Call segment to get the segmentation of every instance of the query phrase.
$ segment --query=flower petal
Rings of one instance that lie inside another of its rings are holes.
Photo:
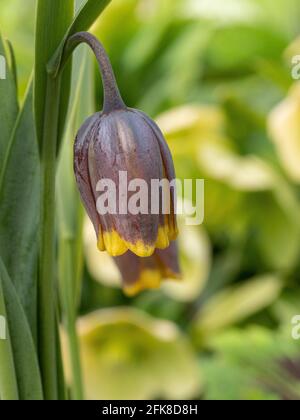
[[[102,116],[96,138],[91,144],[90,161],[93,168],[93,188],[95,192],[97,181],[107,179],[113,181],[116,186],[116,193],[115,214],[109,213],[100,215],[101,223],[104,230],[103,234],[105,247],[110,254],[114,256],[120,255],[128,249],[140,256],[148,256],[153,253],[157,242],[159,223],[159,215],[151,214],[151,198],[150,193],[151,179],[161,179],[163,175],[163,166],[159,148],[155,136],[150,128],[142,118],[138,118],[132,111],[117,111],[107,115]],[[147,202],[145,214],[132,214],[129,208],[128,214],[120,214],[120,206],[127,206],[137,193]],[[129,191],[127,197],[121,196],[121,183],[124,181],[126,190],[129,184],[137,179],[146,186],[145,191],[137,188],[133,191]],[[127,177],[127,180],[120,179],[120,174]],[[96,198],[100,196],[96,191]]]
[[[98,113],[87,119],[80,129],[76,137],[74,145],[74,171],[76,180],[83,204],[94,226],[97,236],[99,233],[99,216],[97,212],[89,174],[88,153],[89,144],[93,136],[95,130],[95,126],[100,114]]]
[[[178,259],[178,249],[176,243],[172,242],[170,246],[163,250],[155,250],[154,254],[151,257],[141,258],[129,251],[124,254],[124,255],[114,258],[114,260],[122,275],[124,292],[128,295],[131,296],[135,295],[143,290],[159,288],[162,280],[168,278],[180,279],[180,271]]]
[[[142,116],[149,125],[153,131],[158,141],[162,158],[164,169],[164,176],[171,182],[176,179],[175,170],[173,161],[171,153],[167,143],[160,129],[157,124],[144,113],[137,110],[133,110],[136,114]],[[175,212],[176,206],[176,192],[173,187],[170,191],[171,198],[170,209],[171,207],[171,212],[168,218],[169,231],[170,239],[175,240],[178,234],[178,230],[176,220],[176,216]]]

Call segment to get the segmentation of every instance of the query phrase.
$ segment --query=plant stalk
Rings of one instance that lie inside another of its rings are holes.
[[[57,400],[57,366],[56,345],[55,290],[55,280],[56,276],[55,259],[55,186],[57,141],[59,109],[60,77],[55,79],[48,76],[43,137],[41,161],[42,180],[41,203],[41,221],[40,254],[39,296],[39,348],[40,362],[45,399],[48,400]]]
[[[72,399],[77,400],[83,400],[84,398],[80,357],[80,353],[76,327],[76,309],[77,307],[75,281],[76,273],[76,264],[73,263],[75,257],[72,252],[73,248],[72,241],[71,239],[61,239],[61,243],[60,246],[62,254],[60,271],[61,270],[60,280],[61,294],[63,301],[62,303],[64,307],[65,321],[68,343],[68,347],[71,367],[72,375],[72,384],[71,389]]]

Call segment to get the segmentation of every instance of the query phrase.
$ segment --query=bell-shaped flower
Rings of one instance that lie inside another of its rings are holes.
[[[177,233],[175,204],[176,200],[174,164],[168,146],[158,126],[142,112],[126,107],[120,95],[109,60],[102,46],[95,37],[86,33],[75,34],[74,42],[87,42],[96,54],[102,75],[104,91],[104,104],[103,111],[88,118],[78,132],[74,147],[74,170],[81,197],[88,214],[93,223],[98,240],[98,249],[107,251],[111,256],[120,256],[130,251],[140,257],[149,257],[158,249],[166,249],[172,240],[176,239]]]

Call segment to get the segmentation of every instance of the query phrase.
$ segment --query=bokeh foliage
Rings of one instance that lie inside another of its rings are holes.
[[[125,101],[129,106],[142,109],[158,121],[172,150],[178,178],[205,178],[205,220],[203,226],[188,228],[181,223],[180,249],[183,272],[182,284],[167,283],[158,291],[145,292],[134,299],[127,299],[119,289],[120,278],[111,261],[96,250],[95,239],[87,221],[83,227],[82,209],[75,190],[71,164],[73,136],[88,112],[99,110],[102,104],[102,87],[97,68],[91,68],[89,52],[78,54],[73,69],[72,96],[58,175],[58,249],[60,269],[60,285],[64,286],[69,246],[75,263],[71,269],[76,300],[81,289],[79,330],[88,396],[95,398],[156,398],[257,399],[300,399],[298,344],[291,339],[291,317],[300,312],[300,196],[299,192],[300,132],[300,88],[291,76],[291,55],[300,53],[299,31],[300,3],[296,0],[254,0],[206,1],[188,0],[112,0],[111,4],[92,28],[108,51]],[[14,45],[18,67],[18,95],[22,100],[33,63],[34,0],[1,1],[0,28]],[[0,251],[11,277],[15,276],[7,250]],[[24,170],[35,186],[37,181],[24,162]],[[24,299],[24,305],[32,330],[30,310]],[[10,105],[16,118],[18,108],[16,101]],[[26,106],[19,122],[26,125]],[[25,201],[27,194],[20,184],[21,198]],[[21,141],[17,126],[14,141]],[[34,216],[29,207],[24,219]],[[34,242],[34,229],[26,234]],[[17,252],[18,264],[26,257]],[[5,197],[5,190],[0,185],[0,198]],[[0,118],[2,137],[6,127]],[[16,287],[21,288],[21,278],[16,278]],[[174,372],[174,366],[181,357],[182,362]],[[9,89],[16,89],[11,79]],[[33,156],[37,151],[28,149]]]

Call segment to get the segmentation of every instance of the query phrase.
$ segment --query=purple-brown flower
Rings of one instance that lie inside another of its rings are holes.
[[[78,33],[70,41],[75,43],[84,42],[89,44],[96,54],[102,75],[104,91],[104,104],[103,111],[88,118],[78,132],[74,147],[74,170],[81,197],[88,214],[93,223],[98,240],[98,246],[100,250],[107,250],[111,256],[131,255],[135,254],[140,257],[148,257],[157,253],[156,249],[164,249],[168,247],[171,241],[176,239],[177,231],[175,212],[175,195],[174,188],[161,188],[155,198],[159,201],[158,212],[152,212],[153,198],[151,194],[152,180],[161,180],[165,179],[170,182],[176,178],[172,158],[166,142],[158,126],[142,112],[126,107],[120,95],[109,60],[103,48],[96,38],[86,33]],[[137,179],[144,181],[148,187],[146,209],[135,213],[128,212],[128,204],[134,197],[137,191],[128,191],[125,198],[120,192],[120,174],[126,174],[126,180],[128,184]],[[97,209],[97,204],[102,192],[99,188],[99,182],[109,179],[116,187],[115,211],[100,213]],[[164,213],[162,207],[162,202],[169,202],[169,213]]]
[[[152,256],[144,258],[141,258],[132,253],[131,251],[127,251],[124,255],[113,258],[121,274],[123,283],[123,291],[129,296],[135,295],[145,289],[154,289],[159,287],[163,279],[180,279],[181,277],[178,259],[178,251],[176,241],[172,241],[169,247],[163,250],[156,249]]]

